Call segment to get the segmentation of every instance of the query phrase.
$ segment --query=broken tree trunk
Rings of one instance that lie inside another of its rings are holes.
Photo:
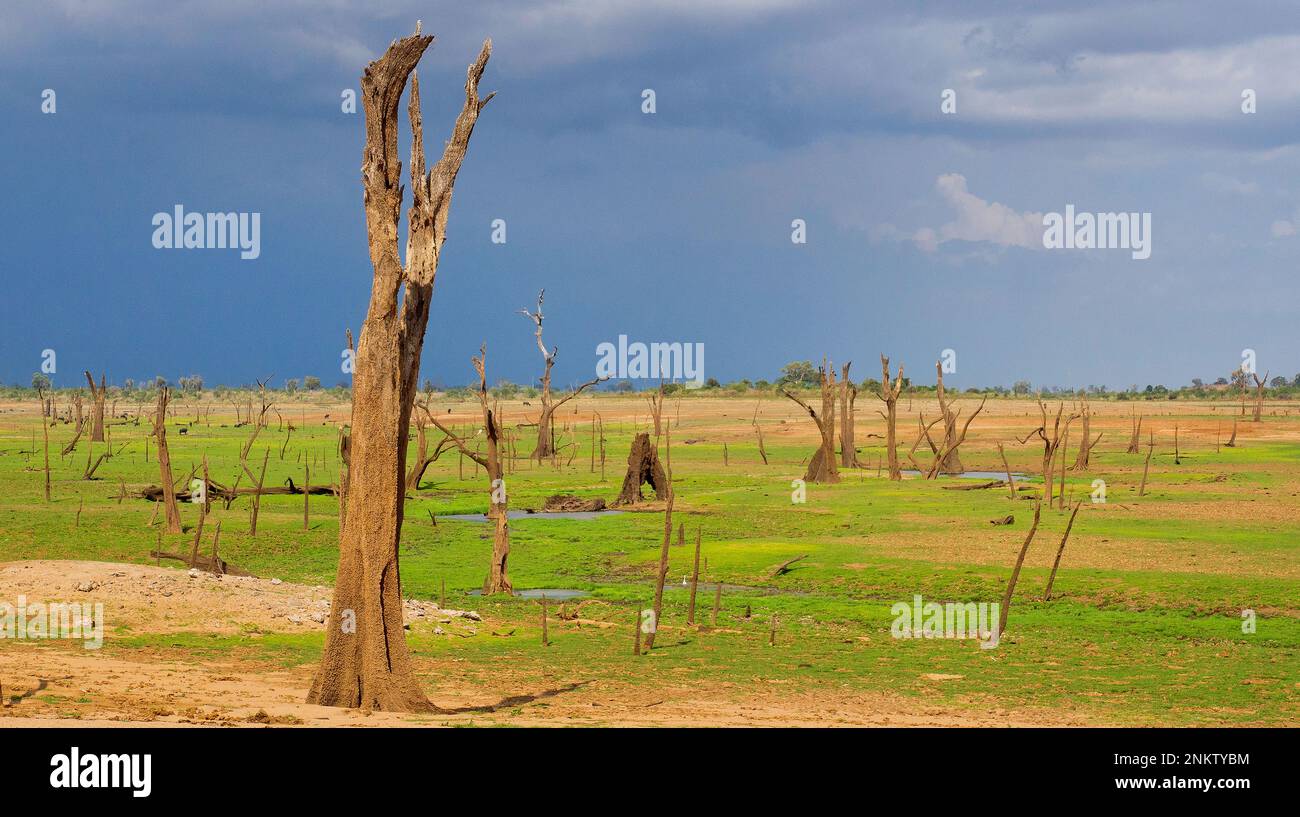
[[[1255,384],[1255,400],[1253,410],[1252,422],[1260,422],[1263,402],[1264,390],[1268,381],[1268,373],[1267,371],[1262,381],[1257,373],[1252,372],[1252,376]]]
[[[162,487],[168,534],[178,534],[182,532],[181,523],[166,437],[166,414],[171,391],[164,385],[158,391],[153,433],[156,441],[157,455],[160,471],[160,482]]]
[[[944,426],[942,453],[938,470],[940,474],[959,475],[965,470],[959,455],[956,424],[958,412],[952,408],[954,402],[946,400],[944,387],[942,362],[936,361],[936,395]]]
[[[641,485],[648,483],[655,492],[656,500],[666,499],[669,493],[665,473],[661,466],[655,446],[651,443],[649,433],[642,432],[637,434],[633,441],[627,462],[627,469],[620,494],[613,504],[615,506],[636,504],[644,500],[641,491]]]
[[[323,654],[307,699],[309,703],[397,711],[429,711],[433,708],[414,673],[404,634],[402,593],[398,560],[403,513],[405,465],[410,421],[438,259],[444,242],[453,187],[480,112],[493,95],[480,98],[477,87],[492,51],[489,39],[467,73],[464,102],[442,156],[431,170],[426,170],[418,79],[413,71],[433,38],[418,32],[391,43],[384,55],[367,66],[361,80],[366,139],[362,169],[364,205],[373,275],[370,301],[357,346],[353,371],[349,482],[362,490],[348,490],[346,517],[340,535],[337,577]],[[398,146],[398,110],[408,77],[412,79],[408,108],[411,130],[410,184],[412,191],[405,264],[398,249],[398,227],[403,194]]]
[[[850,378],[851,360],[842,366],[839,398],[840,402],[840,430],[841,466],[845,468],[853,468],[858,467],[855,444],[854,425],[855,403],[858,390]]]
[[[1090,464],[1090,458],[1093,447],[1098,443],[1104,432],[1100,432],[1095,439],[1090,436],[1090,421],[1092,412],[1085,393],[1082,403],[1081,418],[1082,428],[1081,441],[1076,460],[1073,466],[1073,470],[1080,471],[1086,470]]]
[[[106,377],[102,373],[98,389],[89,370],[84,372],[91,391],[92,403],[92,442],[105,442],[104,431],[106,388]]]
[[[840,481],[834,450],[835,422],[835,372],[828,360],[824,359],[820,372],[821,390],[821,415],[799,397],[783,389],[782,394],[802,407],[810,416],[818,429],[820,437],[820,446],[810,459],[803,478],[805,482],[818,483],[836,483]]]
[[[886,411],[880,413],[886,422],[886,446],[890,480],[897,481],[902,479],[897,450],[896,429],[897,403],[903,384],[903,364],[899,364],[896,377],[891,385],[889,358],[881,354],[882,376],[879,398],[886,404]]]

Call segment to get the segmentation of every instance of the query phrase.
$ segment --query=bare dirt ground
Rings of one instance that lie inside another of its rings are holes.
[[[444,711],[427,715],[370,713],[304,704],[312,666],[269,668],[264,660],[229,655],[217,659],[179,649],[86,650],[78,641],[0,641],[0,726],[127,726],[160,725],[215,726],[334,726],[507,725],[532,726],[1021,726],[1086,725],[1090,722],[1062,711],[990,709],[979,713],[892,696],[838,691],[789,692],[773,682],[708,689],[670,683],[650,687],[502,668],[487,681],[460,668],[455,660],[416,659],[420,675],[433,683],[432,699]],[[176,569],[80,561],[33,561],[0,564],[0,598],[26,597],[27,601],[102,601],[108,629],[132,633],[291,633],[324,628],[311,615],[326,610],[331,589],[249,578],[197,576]],[[446,612],[429,603],[410,603],[405,613],[412,628],[469,631],[492,623]],[[960,680],[954,676],[919,677],[918,682],[940,684]]]

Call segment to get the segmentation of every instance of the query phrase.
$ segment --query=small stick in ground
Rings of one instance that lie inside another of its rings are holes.
[[[697,589],[698,585],[700,560],[701,540],[702,535],[701,530],[697,528],[697,535],[695,551],[694,566],[692,576],[687,621],[688,625],[694,625],[695,621],[694,617],[695,613]]]
[[[716,627],[721,600],[722,594],[722,584],[719,580],[716,585],[714,604],[713,605],[711,619],[711,626]]]
[[[542,613],[541,617],[542,635],[542,642],[543,646],[549,646],[548,621],[548,612],[547,599],[544,593],[541,596],[541,605]]]

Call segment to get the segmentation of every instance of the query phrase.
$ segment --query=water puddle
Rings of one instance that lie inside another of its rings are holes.
[[[625,513],[624,511],[611,510],[582,512],[531,512],[524,510],[511,510],[506,513],[509,520],[528,519],[551,519],[590,520]],[[449,514],[445,515],[435,515],[438,520],[449,520],[473,522],[485,522],[489,521],[486,514]]]

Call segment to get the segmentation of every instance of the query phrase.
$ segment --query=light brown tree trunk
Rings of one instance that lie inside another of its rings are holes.
[[[964,473],[964,466],[959,456],[957,438],[957,413],[952,407],[952,403],[946,400],[943,379],[942,362],[936,362],[936,394],[940,410],[943,418],[944,436],[943,454],[939,469],[940,474],[958,475]]]
[[[702,531],[697,528],[697,535],[689,601],[687,623],[693,625],[695,621],[696,596],[698,587],[700,558]]]
[[[857,389],[850,379],[851,361],[842,365],[840,388],[840,432],[841,466],[845,468],[857,468],[854,427],[854,406],[857,394]]]
[[[901,480],[901,469],[897,453],[896,414],[897,401],[901,392],[903,377],[903,364],[899,364],[896,378],[891,386],[889,358],[881,354],[882,374],[880,399],[886,404],[886,412],[880,413],[886,422],[886,446],[890,480],[896,481]]]
[[[821,386],[821,415],[795,394],[781,390],[784,395],[802,407],[810,416],[818,429],[820,437],[820,444],[818,449],[810,459],[803,479],[807,482],[832,484],[840,481],[834,447],[835,425],[835,373],[829,361],[825,360],[820,370]]]
[[[366,137],[362,169],[366,222],[373,273],[372,294],[357,346],[353,375],[349,483],[362,489],[347,491],[346,519],[340,534],[338,571],[323,655],[308,696],[308,703],[402,711],[427,711],[433,709],[414,673],[405,639],[398,555],[403,514],[405,464],[410,422],[438,257],[443,244],[454,183],[479,114],[492,95],[480,99],[477,88],[492,50],[488,40],[467,73],[464,104],[440,160],[426,172],[418,79],[412,81],[408,111],[412,131],[410,173],[411,196],[405,268],[398,250],[398,225],[402,203],[401,166],[397,153],[398,107],[406,83],[433,37],[419,34],[394,41],[380,59],[367,66],[361,81]]]
[[[181,534],[182,529],[166,437],[166,415],[170,394],[169,389],[165,386],[158,389],[154,430],[160,474],[160,480],[163,496],[168,534]]]
[[[92,401],[92,442],[104,442],[105,407],[106,391],[106,377],[102,374],[98,389],[89,371],[84,371],[91,391]]]

